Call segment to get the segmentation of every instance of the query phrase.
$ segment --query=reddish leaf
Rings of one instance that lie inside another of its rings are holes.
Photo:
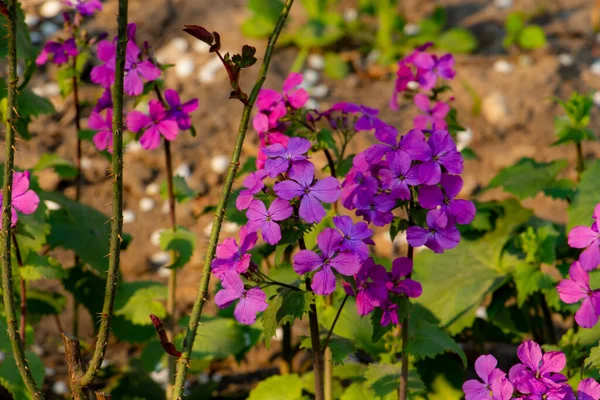
[[[150,317],[155,328],[157,332],[161,345],[167,354],[174,356],[178,358],[180,357],[182,353],[176,349],[173,343],[169,341],[165,330],[164,325],[160,319],[154,314],[150,314]]]
[[[212,52],[212,47],[215,40],[215,36],[202,26],[196,25],[184,25],[185,27],[184,31],[189,34],[202,41],[210,46]],[[217,36],[218,38],[218,33]]]

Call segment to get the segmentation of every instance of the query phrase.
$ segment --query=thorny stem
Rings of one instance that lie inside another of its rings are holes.
[[[25,386],[33,399],[44,399],[43,395],[40,391],[32,375],[24,350],[24,344],[20,337],[15,306],[12,274],[11,241],[12,192],[15,145],[16,124],[18,116],[16,108],[16,102],[18,78],[17,73],[17,0],[7,0],[7,32],[8,48],[7,57],[8,63],[7,98],[5,144],[4,176],[2,192],[3,196],[2,213],[2,228],[0,232],[1,243],[2,271],[3,302],[8,329],[7,330],[15,362]]]
[[[335,317],[332,323],[332,325],[330,329],[322,347],[324,348],[324,349],[328,347],[329,342],[332,335],[335,327],[340,316],[343,308],[349,296],[347,294],[342,301],[342,302],[339,307]]]
[[[399,400],[407,400],[408,384],[409,362],[407,348],[408,343],[409,339],[409,315],[407,315],[402,323],[402,339],[401,362],[401,372],[399,392]],[[409,244],[408,249],[407,257],[412,261],[414,257],[414,248]],[[412,276],[408,273],[407,277],[408,279]]]
[[[581,175],[584,171],[585,169],[585,165],[583,151],[581,142],[576,143],[577,161],[576,167],[577,175],[577,181],[579,182],[581,179]]]
[[[22,342],[26,344],[26,327],[27,305],[27,288],[25,279],[20,274],[20,337]],[[23,267],[23,262],[16,237],[15,233],[13,231],[11,234],[14,247],[15,247],[15,253],[17,261],[19,268]]]
[[[238,168],[242,147],[248,127],[251,112],[259,92],[265,80],[274,48],[292,6],[294,0],[286,0],[276,25],[268,43],[261,68],[258,77],[250,95],[244,107],[238,131],[237,137],[225,183],[213,222],[210,238],[204,261],[204,265],[199,289],[195,300],[183,343],[183,353],[179,360],[175,384],[172,399],[182,399],[188,366],[203,307],[207,299],[210,276],[210,266],[215,254],[216,246],[218,241],[222,223],[233,184]]]
[[[78,85],[77,64],[77,57],[74,55],[72,62],[73,73],[72,82],[73,99],[75,111],[75,123],[77,140],[76,151],[76,165],[77,173],[75,179],[75,200],[79,203],[81,196],[81,180],[82,176],[81,169],[82,147],[82,142],[79,137],[79,133],[81,130],[81,120]],[[72,323],[73,333],[74,337],[78,335],[79,319],[79,302],[74,298],[73,309],[73,319]],[[79,257],[75,254],[74,261],[75,266],[79,264]]]
[[[108,342],[113,311],[120,263],[120,252],[122,237],[123,209],[123,110],[125,53],[128,39],[127,32],[127,20],[128,0],[119,0],[118,25],[118,34],[115,75],[115,81],[113,90],[114,108],[112,125],[113,139],[112,171],[113,181],[113,191],[109,265],[100,326],[93,356],[88,369],[78,383],[80,387],[86,387],[92,382],[102,363]]]

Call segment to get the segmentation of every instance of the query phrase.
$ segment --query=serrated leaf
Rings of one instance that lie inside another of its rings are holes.
[[[348,339],[332,336],[328,343],[328,347],[331,351],[332,357],[333,362],[337,364],[342,364],[346,360],[348,356],[354,352],[354,345],[352,341]],[[300,347],[306,349],[312,349],[312,342],[310,337],[305,337],[302,341]],[[325,337],[321,337],[321,344],[324,344]]]
[[[576,192],[572,199],[568,209],[568,218],[567,231],[578,225],[590,226],[592,222],[592,215],[600,197],[600,186],[598,183],[598,176],[600,176],[600,159],[588,165],[586,169],[581,176],[580,182]]]
[[[73,178],[77,176],[77,169],[75,165],[71,162],[55,154],[46,153],[42,155],[33,169],[34,172],[39,172],[43,170],[48,168],[52,168],[60,177],[68,179]]]
[[[164,285],[151,282],[122,282],[120,286],[119,301],[115,300],[115,315],[122,316],[129,321],[136,325],[150,325],[151,321],[148,314],[154,314],[160,318],[166,317],[166,311],[162,301],[167,297],[167,289]],[[126,295],[130,295],[124,303],[122,299]]]
[[[560,179],[553,182],[544,189],[544,194],[551,197],[555,199],[567,200],[571,199],[574,195],[576,191],[576,183],[569,179]]]
[[[589,356],[585,359],[584,364],[584,369],[588,370],[591,369],[600,369],[600,342],[599,344],[591,349],[590,352]]]
[[[375,394],[379,398],[387,400],[397,399],[399,385],[401,372],[401,364],[379,364],[371,363],[367,368],[364,375],[367,387],[371,389]],[[408,379],[408,391],[411,393],[419,393],[425,391],[425,387],[415,368],[410,368]]]
[[[34,60],[38,53],[38,51],[31,41],[29,33],[29,29],[25,21],[25,15],[21,7],[20,3],[16,3],[17,9],[17,54],[18,58],[24,58],[28,60]],[[0,57],[5,58],[8,54],[8,33],[7,29],[8,23],[6,16],[0,13]]]
[[[32,398],[22,380],[14,358],[13,354],[9,352],[4,354],[4,360],[0,364],[0,384],[10,392],[15,399],[23,400]],[[45,375],[45,370],[43,362],[37,355],[30,351],[25,351],[25,355],[30,369],[34,379],[37,382],[42,382]]]
[[[296,374],[273,376],[262,381],[250,392],[248,400],[296,400],[301,399],[303,383],[301,378]]]
[[[176,255],[173,263],[168,267],[173,268],[181,268],[190,261],[196,244],[196,235],[192,232],[183,227],[179,226],[175,232],[171,229],[162,230],[159,239],[160,248],[165,251],[173,251]]]
[[[391,224],[390,225],[390,237],[392,242],[394,241],[397,235],[401,232],[405,231],[409,226],[409,222],[406,218],[395,217]]]
[[[30,252],[28,256],[24,261],[24,265],[18,269],[19,272],[22,279],[29,281],[33,281],[43,279],[61,279],[66,278],[68,274],[66,270],[64,270],[57,260],[47,256],[43,256],[33,252]]]
[[[174,176],[173,179],[173,191],[175,199],[177,203],[182,203],[197,196],[197,192],[190,188],[184,178],[180,176]],[[167,183],[163,182],[160,186],[160,194],[163,200],[168,200],[168,190]]]
[[[275,334],[277,328],[286,323],[292,323],[297,319],[302,319],[303,315],[309,311],[309,307],[314,301],[314,295],[309,292],[299,291],[284,288],[279,291],[275,297],[269,300],[269,305],[263,314],[261,320],[264,332],[265,347],[270,348],[271,339]]]
[[[432,358],[447,351],[457,354],[461,359],[466,368],[467,362],[466,356],[459,344],[455,342],[451,336],[441,328],[431,322],[417,318],[413,318],[409,326],[409,338],[407,350],[410,354],[418,359],[428,358]]]
[[[503,169],[493,178],[488,187],[490,188],[501,187],[508,192],[513,194],[522,200],[528,197],[532,197],[545,190],[547,187],[551,187],[555,181],[558,174],[568,166],[567,160],[557,160],[547,163],[539,163],[530,158],[523,158],[514,165]]]
[[[232,355],[235,355],[245,350],[246,335],[247,333],[242,325],[238,324],[235,320],[228,318],[219,318],[202,321],[199,326],[193,348],[193,358],[202,360],[209,359],[224,359]]]

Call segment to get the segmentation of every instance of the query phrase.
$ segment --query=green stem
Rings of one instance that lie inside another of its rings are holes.
[[[342,302],[339,307],[330,329],[322,347],[324,348],[324,349],[328,347],[329,342],[332,335],[337,322],[341,314],[343,308],[349,296],[347,294],[342,301]]]
[[[109,266],[100,326],[93,356],[87,371],[78,382],[79,386],[86,387],[93,381],[103,361],[109,337],[120,264],[120,251],[122,239],[123,209],[123,104],[124,90],[123,86],[126,48],[128,40],[127,31],[127,20],[128,0],[119,0],[118,25],[118,37],[116,58],[115,79],[113,94],[114,105],[112,126],[113,134],[113,150],[112,161],[113,191]]]
[[[583,153],[582,144],[581,142],[576,143],[577,162],[576,166],[577,176],[578,183],[581,179],[581,174],[584,172],[585,168],[584,157]]]
[[[7,97],[5,147],[4,178],[3,182],[2,227],[0,234],[1,241],[2,273],[3,301],[6,320],[8,328],[7,330],[17,368],[28,391],[33,399],[44,399],[43,395],[40,391],[31,372],[25,355],[24,344],[19,334],[18,321],[15,308],[12,269],[11,245],[12,193],[16,127],[18,115],[16,108],[16,102],[18,78],[17,71],[17,0],[6,0],[7,10],[7,29],[8,51],[7,57],[9,69],[7,83]]]
[[[324,369],[323,356],[321,348],[319,326],[316,304],[314,302],[310,305],[309,314],[309,321],[310,335],[312,347],[313,361],[314,384],[315,394],[315,400],[324,400],[325,397],[324,392]],[[310,278],[306,277],[306,288],[310,288],[311,282]]]
[[[25,279],[19,274],[20,280],[20,337],[22,342],[26,344],[26,327],[27,305],[27,287]],[[11,234],[14,247],[15,247],[15,252],[16,258],[19,268],[23,267],[23,263],[17,240],[14,231]]]
[[[409,359],[409,355],[407,349],[409,338],[409,315],[407,315],[404,320],[402,324],[402,339],[401,362],[401,372],[399,392],[399,400],[407,400],[408,388]],[[414,248],[409,245],[407,257],[412,261],[414,257]],[[412,274],[408,274],[407,277],[409,280]]]
[[[183,352],[178,362],[176,380],[172,399],[178,399],[182,398],[193,345],[204,305],[207,299],[210,276],[210,266],[215,254],[216,247],[232,187],[239,165],[239,161],[246,132],[248,128],[251,112],[259,92],[265,80],[274,48],[289,13],[294,0],[286,0],[283,8],[273,32],[269,39],[260,71],[258,77],[250,95],[244,107],[235,145],[231,159],[231,162],[214,219],[209,242],[205,257],[199,290],[195,300],[183,343]]]
[[[76,149],[76,165],[77,173],[75,179],[75,200],[80,202],[81,194],[81,178],[82,174],[81,169],[82,147],[82,142],[79,136],[79,132],[81,131],[81,119],[79,97],[78,84],[79,78],[77,74],[77,57],[74,55],[72,62],[73,75],[72,79],[73,93],[73,99],[75,111],[75,122],[77,142]],[[76,338],[78,335],[79,321],[79,301],[74,297],[73,308],[73,317],[72,324],[73,334]],[[79,258],[77,253],[74,258],[74,263],[76,267],[79,263]],[[75,34],[72,39],[76,39]]]

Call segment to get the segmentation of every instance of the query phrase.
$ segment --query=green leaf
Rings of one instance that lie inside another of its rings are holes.
[[[245,350],[245,336],[247,333],[242,326],[232,319],[228,318],[219,318],[202,321],[198,328],[196,337],[193,348],[192,354],[193,359],[224,359],[232,355],[235,355]],[[174,343],[180,343],[179,340]]]
[[[47,153],[42,155],[33,170],[35,172],[39,172],[43,170],[48,168],[52,168],[61,178],[69,179],[73,178],[77,176],[77,169],[75,165],[71,162],[53,153]]]
[[[344,36],[344,30],[342,29],[343,23],[343,17],[334,13],[326,13],[317,19],[312,19],[300,26],[294,35],[294,40],[297,46],[301,48],[314,48],[323,47],[334,44]]]
[[[166,317],[166,311],[162,301],[167,297],[167,289],[164,285],[153,282],[121,282],[115,304],[115,315],[122,316],[127,320],[136,325],[150,325],[151,321],[148,314],[154,314],[160,318]]]
[[[18,269],[21,278],[27,281],[33,281],[43,279],[61,279],[66,278],[68,274],[66,270],[64,270],[58,261],[50,257],[40,255],[34,252],[30,252],[28,256],[24,261],[24,265]]]
[[[18,58],[24,58],[28,60],[34,60],[38,53],[38,51],[31,41],[29,34],[29,29],[25,22],[25,15],[19,3],[17,3],[17,54]],[[8,33],[7,29],[8,23],[6,16],[0,13],[0,58],[6,58],[8,54]]]
[[[567,160],[557,160],[547,163],[538,163],[534,160],[530,158],[523,158],[514,165],[503,169],[493,178],[488,187],[491,188],[502,187],[522,200],[528,197],[534,197],[538,193],[543,191],[548,187],[552,187],[558,174],[568,166]]]
[[[592,215],[600,197],[600,186],[598,183],[598,176],[600,176],[600,160],[596,160],[594,163],[587,165],[587,169],[583,172],[577,191],[573,197],[568,209],[568,218],[567,231],[578,225],[590,226],[592,222]]]
[[[409,226],[409,222],[406,218],[395,217],[390,226],[390,237],[392,241],[393,242],[398,234],[401,232],[405,231]]]
[[[174,176],[173,179],[173,190],[175,199],[177,203],[182,203],[197,196],[197,192],[190,188],[184,178],[180,176]],[[168,192],[167,181],[161,183],[160,188],[160,194],[163,200],[168,200]]]
[[[251,391],[248,400],[296,400],[301,399],[303,383],[301,378],[296,374],[273,376],[262,381]]]
[[[64,98],[68,96],[72,92],[73,88],[73,78],[76,74],[76,71],[69,65],[65,65],[58,70],[56,78],[59,86],[61,96]]]
[[[495,222],[495,230],[488,232],[476,240],[469,240],[465,237],[456,248],[443,254],[438,254],[428,251],[421,252],[415,259],[414,278],[423,284],[423,295],[416,301],[433,312],[443,326],[448,326],[470,310],[479,305],[485,296],[496,288],[504,281],[506,274],[502,259],[504,248],[513,232],[530,218],[532,212],[521,207],[516,200],[509,200],[499,203],[503,208],[503,216],[498,218]]]
[[[68,276],[63,281],[63,285],[67,291],[73,294],[74,298],[87,309],[91,316],[96,320],[96,316],[100,314],[103,306],[104,291],[105,285],[105,280],[99,277],[95,274],[87,270],[84,270],[80,264],[67,270]],[[98,324],[94,324],[95,330]]]
[[[332,79],[342,79],[348,75],[350,71],[350,69],[347,61],[337,53],[329,52],[325,54],[325,64],[324,71],[327,76]]]
[[[517,290],[517,302],[519,307],[522,307],[529,296],[544,289],[550,289],[555,287],[556,283],[552,277],[543,273],[538,266],[522,261],[516,264],[514,273],[513,274],[515,283]]]
[[[340,400],[356,400],[373,399],[375,395],[366,385],[361,382],[354,382],[349,386],[348,386],[340,398]]]
[[[368,367],[364,375],[366,379],[365,385],[373,391],[377,397],[387,400],[397,399],[401,372],[401,364],[379,364],[371,363]],[[408,379],[408,390],[410,394],[420,393],[425,391],[425,387],[415,368],[410,368]]]
[[[332,360],[337,364],[341,364],[347,360],[348,356],[354,352],[354,345],[352,341],[348,339],[332,336],[328,343],[328,347],[331,351],[332,356]],[[300,347],[306,349],[312,349],[312,342],[310,337],[305,337],[302,341]],[[325,337],[321,337],[321,343],[324,343]]]
[[[596,369],[596,370],[600,369],[600,342],[599,344],[591,349],[590,352],[589,356],[585,359],[584,364],[584,369],[588,370],[591,369]]]
[[[30,90],[26,89],[18,93],[17,104],[20,117],[34,117],[45,114],[52,114],[56,112],[55,108],[50,101],[45,98],[39,96]]]
[[[471,53],[476,50],[478,43],[477,39],[471,31],[463,28],[453,28],[443,33],[436,42],[436,46],[441,49],[453,53]]]
[[[252,16],[242,23],[242,33],[247,36],[256,37],[266,37],[272,32],[283,7],[283,2],[280,0],[250,0],[247,7],[252,12]]]
[[[542,27],[537,25],[529,25],[524,28],[520,33],[517,40],[519,46],[526,50],[531,50],[543,47],[547,44],[546,37],[544,31]]]
[[[172,268],[181,268],[190,261],[196,244],[196,235],[192,232],[183,227],[179,226],[175,232],[171,229],[167,229],[162,231],[159,238],[160,248],[165,251],[172,251],[177,255],[173,262],[169,267]]]
[[[134,344],[140,344],[145,343],[152,339],[157,337],[155,329],[152,325],[137,325],[127,319],[123,316],[114,315],[111,325],[111,330],[118,339],[118,340]],[[162,348],[160,354],[165,354]],[[148,316],[146,316],[148,320],[150,320]]]
[[[295,319],[302,319],[304,313],[308,313],[310,305],[314,302],[314,296],[311,292],[298,291],[284,288],[279,291],[275,297],[269,300],[269,305],[263,314],[261,321],[263,326],[264,334],[265,346],[270,349],[270,343],[272,338],[275,334],[277,327],[287,323],[293,323]]]
[[[509,36],[515,37],[522,31],[525,26],[525,21],[522,13],[518,12],[514,12],[509,14],[505,23],[505,28]]]
[[[4,361],[0,362],[0,384],[5,388],[13,395],[14,399],[22,400],[25,399],[31,399],[31,396],[22,380],[13,355],[13,354],[9,352],[4,354]],[[43,362],[37,355],[30,351],[26,351],[25,355],[28,361],[29,367],[35,381],[39,383],[43,381],[45,374],[45,370]]]
[[[576,183],[569,179],[558,179],[553,182],[544,189],[544,194],[555,199],[565,200],[569,200],[575,195],[576,189]]]
[[[144,370],[148,373],[164,368],[166,365],[165,361],[167,356],[163,349],[159,340],[156,337],[151,340],[145,345],[140,358]]]
[[[58,293],[44,291],[33,288],[29,288],[27,292],[27,307],[30,314],[39,316],[46,315],[59,315],[64,311],[66,304],[66,299],[62,294]]]
[[[21,252],[21,256],[25,259],[29,256],[30,252],[39,252],[46,243],[47,237],[51,230],[51,226],[47,221],[45,202],[41,201],[34,213],[27,215],[23,214],[19,215],[16,231],[17,241]],[[32,179],[31,188],[39,194],[43,201],[45,194],[40,191],[38,187],[35,187]]]

